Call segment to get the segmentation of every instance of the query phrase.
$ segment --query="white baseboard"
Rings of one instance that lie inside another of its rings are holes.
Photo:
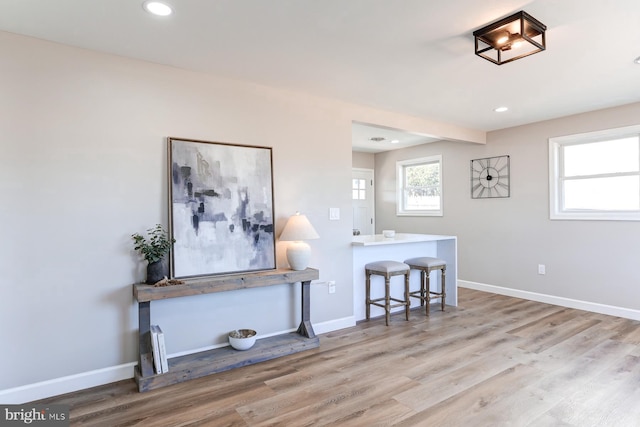
[[[314,330],[316,334],[322,334],[355,326],[356,324],[355,317],[353,316],[318,323],[313,325]]]
[[[134,378],[134,368],[138,362],[132,362],[121,365],[82,373],[26,385],[0,391],[0,404],[20,404],[76,391],[127,379]],[[317,323],[312,326],[316,334],[321,334],[349,327],[355,326],[354,316]],[[175,357],[226,346],[226,343],[172,354],[168,357]],[[295,329],[260,336],[260,338],[296,331]]]
[[[109,383],[132,378],[137,361],[120,365],[96,370],[26,385],[4,390],[0,390],[0,404],[20,404],[76,391]]]
[[[571,308],[624,318],[635,320],[640,320],[640,310],[637,310],[614,306],[579,300],[532,292],[508,288],[468,281],[458,280],[458,287],[467,288],[497,294],[525,299],[540,302]]]

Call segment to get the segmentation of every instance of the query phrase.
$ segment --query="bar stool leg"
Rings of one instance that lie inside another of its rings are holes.
[[[426,303],[426,315],[429,316],[430,314],[430,303],[431,299],[430,284],[430,273],[429,269],[426,269],[425,272],[426,278],[425,283]]]
[[[409,291],[410,293],[409,285],[410,271],[404,275],[405,277],[405,290],[404,294],[405,304],[405,312],[407,322],[409,320],[410,308],[410,300]]]
[[[369,320],[370,318],[370,307],[371,303],[370,296],[370,282],[371,274],[367,270],[366,275],[366,319]]]
[[[385,318],[386,326],[390,325],[389,324],[390,318],[390,277],[389,275],[385,275]]]
[[[420,277],[421,275],[420,282],[420,297],[421,295],[420,301],[420,305],[423,306],[425,305],[425,280],[426,282],[425,274],[426,274],[424,270],[420,270]]]
[[[446,290],[445,283],[445,277],[446,273],[445,272],[446,268],[444,266],[441,270],[441,280],[442,284],[441,297],[441,311],[444,311],[445,305]]]

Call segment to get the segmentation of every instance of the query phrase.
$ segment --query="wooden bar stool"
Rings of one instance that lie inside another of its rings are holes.
[[[411,269],[420,270],[421,276],[420,290],[416,291],[410,292],[410,296],[421,300],[421,306],[426,304],[426,315],[430,315],[430,305],[431,299],[441,299],[441,310],[444,311],[446,294],[445,280],[446,270],[446,261],[432,257],[418,257],[405,260],[405,263],[410,266]],[[441,292],[430,291],[430,273],[435,270],[441,270]]]
[[[405,306],[405,315],[407,322],[409,318],[410,307],[409,282],[410,266],[401,262],[385,260],[387,261],[381,261],[369,263],[365,265],[366,281],[366,319],[370,320],[370,306],[375,305],[385,309],[385,320],[387,327],[389,324],[391,307]],[[385,297],[373,299],[370,298],[371,275],[379,275],[385,277]],[[404,286],[404,300],[390,297],[390,277],[399,275],[405,275]],[[392,305],[391,300],[397,303]]]

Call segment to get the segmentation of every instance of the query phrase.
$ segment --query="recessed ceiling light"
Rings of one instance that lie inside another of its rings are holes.
[[[640,64],[640,57],[637,57],[634,61],[636,64]]]
[[[494,111],[499,113],[508,111],[508,107],[502,106],[500,107],[498,107],[494,109]]]
[[[400,143],[400,140],[396,139],[395,139],[391,141],[390,140],[391,144],[396,144]]]
[[[377,142],[381,142],[385,140],[387,138],[381,137],[372,137],[371,136],[370,141]]]
[[[160,16],[166,16],[170,15],[174,12],[171,7],[164,3],[156,1],[147,1],[143,3],[143,8],[148,12],[155,15]]]

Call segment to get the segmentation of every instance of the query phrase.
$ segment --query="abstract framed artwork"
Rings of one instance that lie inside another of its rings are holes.
[[[171,277],[183,278],[275,269],[275,248],[273,198],[272,152],[270,147],[249,146],[169,137],[168,142],[169,200],[170,232],[175,241],[171,255]]]

